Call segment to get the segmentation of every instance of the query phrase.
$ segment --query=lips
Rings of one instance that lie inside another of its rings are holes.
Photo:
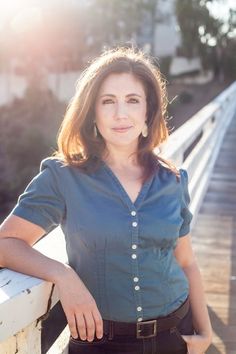
[[[125,132],[129,130],[129,129],[133,127],[131,126],[127,126],[123,127],[116,127],[111,129],[117,132]]]

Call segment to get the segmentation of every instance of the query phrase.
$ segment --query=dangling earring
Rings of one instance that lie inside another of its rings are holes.
[[[96,139],[98,135],[97,126],[96,128],[96,124],[94,121],[94,135]]]
[[[146,123],[145,121],[145,123],[141,133],[143,137],[147,137],[148,135],[148,127]]]

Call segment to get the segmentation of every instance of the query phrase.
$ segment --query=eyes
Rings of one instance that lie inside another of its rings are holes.
[[[115,100],[108,98],[110,99],[106,99],[102,100],[102,104],[104,105],[107,104],[111,104],[115,103]],[[134,104],[139,103],[139,100],[135,98],[130,98],[128,101],[128,103],[130,103]]]

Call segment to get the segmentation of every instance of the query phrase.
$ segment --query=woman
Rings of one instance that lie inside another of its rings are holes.
[[[55,283],[71,332],[69,353],[114,353],[203,354],[210,344],[212,332],[206,305],[199,271],[192,251],[189,231],[192,215],[188,208],[189,200],[186,171],[177,169],[171,164],[153,153],[153,149],[167,139],[168,131],[165,120],[166,104],[165,86],[159,71],[148,57],[134,49],[119,48],[105,52],[84,71],[79,81],[76,93],[68,108],[58,136],[58,156],[42,161],[40,172],[31,182],[10,215],[1,226],[0,255],[0,265],[50,281]],[[69,266],[48,258],[31,248],[36,241],[60,224],[65,234]]]

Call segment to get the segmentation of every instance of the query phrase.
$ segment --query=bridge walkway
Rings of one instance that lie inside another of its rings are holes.
[[[236,116],[235,116],[225,134],[219,154],[213,170],[207,191],[202,203],[196,223],[192,230],[192,236],[193,246],[203,278],[208,307],[214,331],[213,345],[208,349],[207,354],[236,354],[236,160],[235,156],[236,152]]]

